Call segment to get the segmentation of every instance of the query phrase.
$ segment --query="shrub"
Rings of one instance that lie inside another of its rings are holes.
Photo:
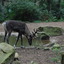
[[[13,1],[13,0],[11,1],[13,2],[11,2],[6,5],[7,13],[7,19],[21,20],[24,21],[31,21],[32,22],[34,20],[39,20],[41,15],[41,12],[35,3],[31,2],[24,1],[18,0]]]
[[[48,10],[43,10],[42,12],[42,16],[41,16],[43,21],[48,22],[53,22],[51,21],[56,22],[57,20],[56,16],[54,16],[51,10],[49,13]]]
[[[61,10],[61,18],[63,18],[64,20],[64,8],[62,9]]]
[[[0,4],[0,22],[4,21],[4,9],[3,11],[4,7]]]

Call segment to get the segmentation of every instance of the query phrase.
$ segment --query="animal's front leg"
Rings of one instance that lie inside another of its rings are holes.
[[[15,44],[14,47],[16,46],[20,36],[20,35],[19,33]]]
[[[21,47],[23,45],[23,41],[22,36],[21,34]]]

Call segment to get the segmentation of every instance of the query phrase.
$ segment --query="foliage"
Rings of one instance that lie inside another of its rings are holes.
[[[61,8],[60,13],[61,11],[61,16],[64,20],[64,2],[61,3]]]
[[[60,52],[62,48],[61,47],[59,48],[52,48],[52,50],[55,54],[56,56],[51,58],[52,61],[58,63],[60,63],[61,57]],[[60,44],[55,44],[58,45]]]
[[[6,5],[7,13],[7,19],[13,19],[17,20],[28,21],[32,22],[34,20],[39,20],[41,15],[41,12],[35,3],[31,2],[23,1],[21,3],[21,0],[14,0],[16,1],[12,0],[12,2],[11,2]]]
[[[60,0],[51,0],[53,1],[49,0],[8,0],[10,1],[7,0],[6,0],[5,1],[5,2],[3,1],[5,5],[3,7],[1,3],[0,8],[0,21],[2,21],[10,19],[19,20],[28,21],[33,22],[31,21],[38,22],[44,21],[47,22],[53,22],[64,21],[64,1]],[[9,1],[7,2],[6,2],[6,1]],[[1,11],[2,9],[2,13]]]
[[[50,59],[54,62],[58,62],[59,60],[59,58],[57,57],[55,57]]]
[[[4,9],[3,11],[4,7],[0,4],[0,22],[4,21]]]
[[[56,22],[57,20],[56,16],[53,16],[52,12],[48,12],[47,10],[43,10],[42,15],[41,17],[43,21],[48,22],[53,22],[51,21]]]

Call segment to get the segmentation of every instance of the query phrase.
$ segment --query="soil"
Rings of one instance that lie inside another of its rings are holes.
[[[56,62],[52,61],[52,58],[56,57],[55,51],[54,53],[52,50],[46,50],[46,51],[42,49],[30,48],[20,48],[15,50],[17,51],[15,52],[18,52],[19,56],[20,63],[23,64],[58,64]],[[27,23],[28,26],[31,32],[33,32],[31,31],[35,28],[37,28],[41,26],[49,26],[60,27],[64,29],[64,22],[51,22],[49,23]],[[51,37],[51,39],[55,39],[57,41],[55,42],[61,45],[64,45],[64,35],[59,35],[61,36],[57,36]],[[0,25],[0,32],[4,32],[4,30],[1,24]],[[60,61],[59,60],[59,62],[60,62]]]

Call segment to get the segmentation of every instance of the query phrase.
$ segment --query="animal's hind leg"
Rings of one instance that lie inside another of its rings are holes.
[[[9,38],[11,34],[11,30],[8,34],[7,38],[7,42],[9,45]]]
[[[5,31],[4,42],[5,42],[7,34],[7,31]]]
[[[23,43],[22,34],[21,37],[21,48],[24,48]]]
[[[22,36],[21,34],[21,47],[23,45],[23,41]]]

